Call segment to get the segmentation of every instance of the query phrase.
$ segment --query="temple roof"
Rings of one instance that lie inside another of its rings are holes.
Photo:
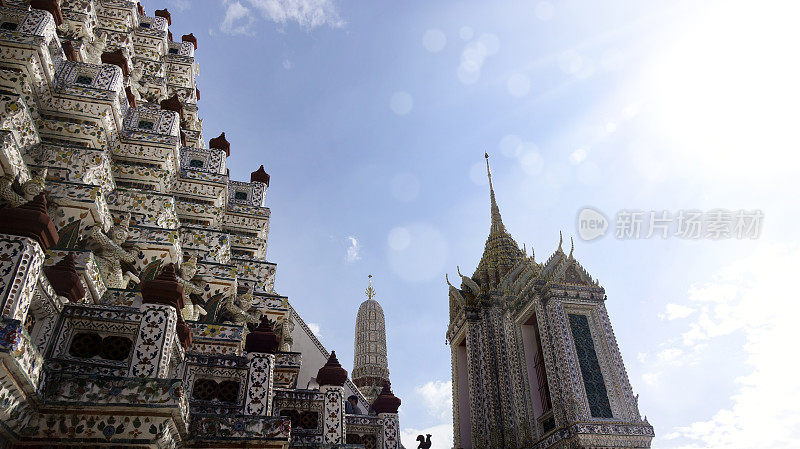
[[[481,285],[482,289],[490,290],[497,286],[508,271],[521,259],[525,257],[525,255],[503,224],[501,215],[496,201],[488,159],[488,154],[485,153],[490,190],[491,212],[491,223],[490,230],[481,259],[472,277]]]

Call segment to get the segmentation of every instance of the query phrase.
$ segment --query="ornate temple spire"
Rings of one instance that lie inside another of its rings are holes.
[[[491,209],[491,225],[490,234],[497,234],[506,232],[498,206],[496,202],[496,199],[492,181],[492,176],[489,163],[489,157],[488,153],[485,153],[486,165],[490,191]]]
[[[495,287],[516,262],[526,256],[505,228],[496,200],[488,158],[488,153],[485,153],[490,192],[491,218],[490,232],[486,242],[484,252],[473,277],[484,289],[489,290]]]
[[[386,342],[384,313],[380,305],[375,299],[376,293],[372,283],[372,275],[369,275],[369,284],[365,291],[367,298],[359,307],[356,319],[354,358],[354,366],[352,374],[353,381],[370,403],[380,392],[383,385],[389,378],[388,362]]]

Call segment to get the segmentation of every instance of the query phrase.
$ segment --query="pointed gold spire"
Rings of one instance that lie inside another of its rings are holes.
[[[563,240],[563,236],[561,231],[559,231],[559,243],[557,251],[559,252],[563,252],[562,246]]]
[[[497,234],[504,233],[506,229],[505,229],[498,206],[496,201],[494,189],[493,190],[492,176],[489,163],[489,157],[488,153],[485,153],[487,172],[490,190],[491,210],[491,225],[490,234]]]
[[[369,299],[373,299],[373,298],[376,294],[372,284],[372,276],[371,274],[368,276],[369,280],[369,285],[367,289],[366,288],[365,293],[368,298]]]
[[[504,226],[494,192],[488,153],[485,153],[488,181],[489,179],[491,211],[491,223],[490,232],[485,245],[482,257],[470,281],[479,283],[482,289],[493,289],[517,261],[525,257],[525,253],[521,250]]]

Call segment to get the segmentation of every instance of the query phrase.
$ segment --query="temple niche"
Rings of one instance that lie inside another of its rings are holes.
[[[370,401],[354,383],[334,355],[318,341],[287,298],[275,291],[276,264],[267,260],[270,209],[265,205],[270,178],[262,164],[247,180],[230,179],[226,160],[236,156],[235,136],[205,136],[198,106],[198,39],[192,34],[173,36],[169,28],[174,18],[167,9],[147,12],[141,3],[115,0],[1,0],[0,9],[0,334],[0,448],[78,446],[157,448],[232,448],[342,447],[356,439],[361,447],[399,449],[398,400],[386,383]],[[354,396],[364,414],[346,413],[345,399]]]
[[[558,248],[545,262],[538,262],[517,244],[503,223],[493,187],[487,153],[486,160],[490,192],[490,229],[480,261],[472,276],[461,275],[460,288],[446,280],[449,288],[450,320],[446,335],[451,348],[454,448],[649,448],[654,432],[647,419],[640,416],[637,399],[631,388],[604,303],[606,299],[605,291],[575,259],[573,245],[567,255],[563,249],[563,239],[559,238]]]

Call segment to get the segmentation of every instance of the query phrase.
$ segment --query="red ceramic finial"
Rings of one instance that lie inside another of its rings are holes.
[[[230,156],[230,144],[226,138],[225,132],[222,132],[220,136],[209,140],[209,148],[219,149],[225,151],[226,156]]]
[[[30,7],[34,9],[38,9],[47,11],[51,13],[54,19],[56,26],[60,26],[63,22],[63,17],[60,8],[58,0],[30,0]]]
[[[263,163],[259,168],[259,169],[251,173],[251,182],[260,182],[265,184],[269,186],[270,179],[270,175],[265,172]]]
[[[179,113],[180,118],[183,119],[184,115],[184,107],[177,94],[174,94],[173,96],[167,99],[161,101],[160,104],[162,110],[168,110],[173,111]]]
[[[177,279],[175,265],[172,263],[166,265],[159,275],[155,279],[141,282],[141,292],[144,303],[171,305],[177,309],[179,316],[181,309],[185,306],[184,289]]]
[[[191,34],[183,35],[182,38],[182,42],[189,42],[193,44],[195,50],[197,50],[198,46],[197,40],[193,33],[189,33]]]
[[[116,65],[121,68],[124,76],[128,76],[129,74],[128,62],[121,48],[111,52],[105,52],[101,55],[101,59],[102,63]]]
[[[85,296],[85,290],[75,267],[75,260],[73,252],[68,252],[66,256],[60,261],[52,266],[44,268],[45,274],[56,293],[67,298],[72,302],[76,302]]]
[[[45,250],[58,244],[59,236],[54,224],[48,214],[47,209],[47,202],[44,193],[40,193],[27,203],[15,208],[5,208],[0,216],[0,234],[8,234],[28,237],[34,240]]]
[[[257,328],[246,336],[245,345],[245,352],[251,352],[268,353],[273,354],[278,351],[279,339],[277,335],[274,331],[270,322],[267,316],[263,316]]]
[[[317,381],[320,386],[324,386],[328,385],[333,386],[343,386],[347,379],[347,371],[343,369],[337,358],[333,350],[326,364],[318,371],[316,378]]]
[[[156,16],[165,18],[167,21],[168,25],[172,25],[171,19],[171,15],[168,10],[169,9],[155,10],[154,15]]]
[[[385,382],[382,390],[373,403],[373,409],[377,414],[386,413],[397,413],[400,405],[401,405],[401,400],[395,396],[391,390],[390,382]]]

